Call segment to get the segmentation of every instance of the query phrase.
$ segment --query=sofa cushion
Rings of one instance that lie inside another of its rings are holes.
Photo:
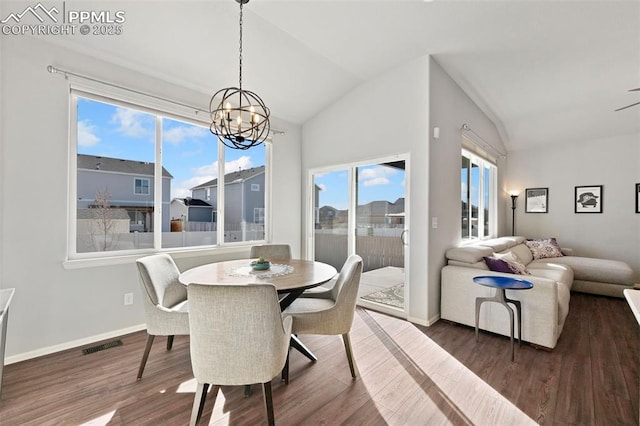
[[[527,270],[525,265],[519,260],[515,254],[511,252],[505,253],[494,253],[494,257],[501,260],[507,262],[512,273],[522,275],[530,275],[530,272]]]
[[[512,270],[509,264],[505,260],[496,258],[491,256],[489,257],[484,257],[485,262],[489,270],[496,272],[508,273],[512,273]]]
[[[466,267],[480,269],[485,270],[489,270],[489,269],[483,259],[481,261],[473,263],[463,262],[454,260],[450,260],[446,263],[449,265]]]
[[[563,284],[570,290],[572,286],[574,278],[574,272],[572,268],[568,266],[550,262],[538,261],[534,261],[527,266],[532,275],[550,279]]]
[[[524,244],[519,244],[507,250],[511,252],[517,257],[519,261],[526,265],[527,265],[533,260],[533,256],[529,248]]]
[[[528,266],[530,267],[537,262],[566,265],[572,268],[575,280],[588,281],[626,285],[633,285],[634,281],[634,275],[633,271],[627,263],[621,261],[605,259],[592,258],[576,256],[564,256],[558,258],[535,260]]]
[[[446,255],[447,259],[462,262],[468,263],[472,263],[481,262],[485,256],[491,256],[493,253],[493,249],[489,247],[483,246],[469,245],[471,246],[465,246],[453,248],[447,250]]]
[[[524,243],[530,250],[533,256],[533,259],[539,259],[560,257],[564,255],[563,254],[555,238],[548,238],[550,239],[527,240]]]

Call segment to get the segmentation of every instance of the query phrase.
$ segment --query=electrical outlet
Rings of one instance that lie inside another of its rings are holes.
[[[124,296],[124,305],[132,305],[133,303],[133,293],[125,293]]]

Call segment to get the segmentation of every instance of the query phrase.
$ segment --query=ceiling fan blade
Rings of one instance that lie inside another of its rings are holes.
[[[636,102],[636,103],[631,104],[624,107],[619,108],[613,111],[615,111],[615,112],[623,110],[629,108],[633,106],[640,105],[640,102]]]
[[[630,89],[629,92],[636,91],[640,91],[640,88],[636,88],[634,89]]]

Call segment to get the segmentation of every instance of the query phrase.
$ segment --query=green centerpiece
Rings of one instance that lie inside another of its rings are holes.
[[[262,257],[261,256],[258,260],[251,262],[251,265],[254,270],[265,270],[269,269],[271,265],[270,261],[267,260]]]

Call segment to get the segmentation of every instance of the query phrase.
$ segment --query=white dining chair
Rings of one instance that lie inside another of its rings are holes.
[[[148,337],[136,380],[141,380],[143,373],[155,336],[167,336],[167,350],[171,350],[175,335],[189,335],[189,319],[186,287],[178,281],[180,272],[172,258],[167,254],[158,254],[136,259],[142,291],[142,296],[145,313],[145,317]]]
[[[262,245],[255,245],[251,247],[250,252],[250,258],[258,258],[262,257],[268,260],[273,259],[290,260],[292,256],[291,255],[291,247],[287,244],[266,244]]]
[[[352,350],[349,334],[353,321],[362,269],[362,258],[357,255],[351,255],[346,261],[339,274],[335,284],[332,288],[312,293],[304,293],[304,297],[299,297],[288,306],[283,313],[293,317],[293,323],[292,334],[342,335],[343,340],[351,372],[353,378],[357,378],[358,372]],[[288,379],[288,370],[282,374]]]
[[[214,402],[220,386],[245,385],[255,383],[262,383],[268,424],[272,426],[275,422],[270,381],[281,372],[287,360],[292,323],[292,319],[282,317],[275,286],[271,284],[219,285],[188,284],[188,298],[190,306],[190,345],[193,374],[198,383],[193,405],[190,424],[194,425],[199,421],[210,385]]]

